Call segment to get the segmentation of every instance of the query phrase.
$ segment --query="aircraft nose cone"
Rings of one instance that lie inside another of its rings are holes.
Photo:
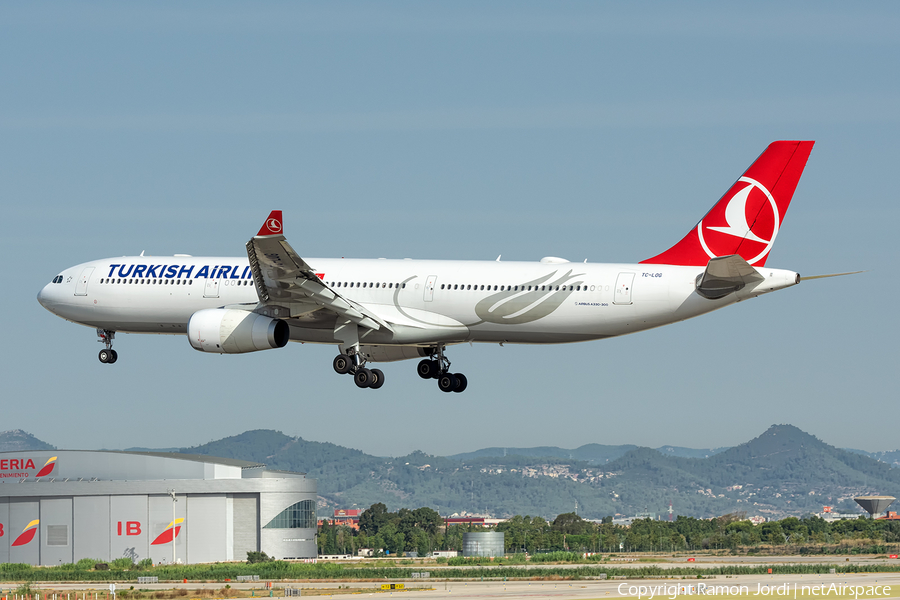
[[[56,290],[50,288],[54,284],[47,284],[41,289],[37,295],[37,301],[46,309],[52,312],[55,304],[54,299]]]

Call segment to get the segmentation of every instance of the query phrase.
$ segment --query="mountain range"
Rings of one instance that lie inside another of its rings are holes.
[[[318,480],[320,510],[324,513],[333,508],[362,508],[383,501],[391,510],[429,506],[445,515],[460,513],[506,516],[516,514],[550,517],[573,510],[590,519],[610,515],[665,514],[671,502],[675,515],[706,517],[735,512],[771,517],[796,516],[821,511],[824,504],[838,511],[861,513],[851,498],[865,493],[900,496],[900,469],[893,469],[900,452],[869,453],[835,448],[791,425],[774,425],[755,439],[731,448],[699,449],[665,446],[655,449],[634,446],[589,444],[575,449],[552,447],[522,448],[489,448],[442,458],[419,452],[396,458],[378,457],[330,443],[308,441],[271,430],[255,430],[177,451],[266,463],[269,468],[305,472]],[[52,449],[53,447],[20,430],[0,433],[0,450]]]

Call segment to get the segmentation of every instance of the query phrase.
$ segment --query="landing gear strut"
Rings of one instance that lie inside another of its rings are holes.
[[[348,349],[349,354],[343,353],[334,358],[333,365],[334,370],[339,374],[351,374],[357,387],[364,388],[379,389],[384,383],[384,373],[379,369],[369,369],[365,367],[366,360],[358,351],[353,348]]]
[[[439,389],[444,392],[463,392],[467,386],[467,379],[464,374],[458,373],[454,374],[449,372],[451,363],[444,354],[444,346],[437,346],[433,351],[431,358],[425,359],[419,362],[417,366],[417,373],[424,379],[437,379]]]
[[[97,328],[97,334],[100,339],[97,341],[104,343],[106,347],[99,352],[99,359],[101,363],[110,364],[117,362],[117,352],[111,348],[115,337],[115,331]]]

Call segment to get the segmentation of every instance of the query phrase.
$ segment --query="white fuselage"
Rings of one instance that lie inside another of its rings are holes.
[[[375,345],[427,345],[468,342],[561,343],[599,339],[643,330],[694,317],[747,298],[796,284],[795,272],[759,267],[763,282],[717,300],[709,300],[696,293],[696,280],[705,267],[640,264],[587,264],[548,259],[538,262],[462,261],[361,259],[306,259],[325,283],[340,295],[368,309],[393,325],[392,330],[373,331],[359,342]],[[250,311],[260,302],[247,258],[151,257],[143,256],[98,260],[68,268],[42,289],[37,298],[49,310],[70,321],[110,331],[141,333],[186,334],[189,320],[197,310],[237,306]],[[291,307],[266,306],[266,315],[289,319],[291,341],[335,344],[334,314],[307,309],[301,314]]]

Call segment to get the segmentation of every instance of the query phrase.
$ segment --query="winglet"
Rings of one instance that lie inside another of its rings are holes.
[[[273,210],[268,217],[259,231],[257,236],[282,235],[283,231],[282,210]]]

